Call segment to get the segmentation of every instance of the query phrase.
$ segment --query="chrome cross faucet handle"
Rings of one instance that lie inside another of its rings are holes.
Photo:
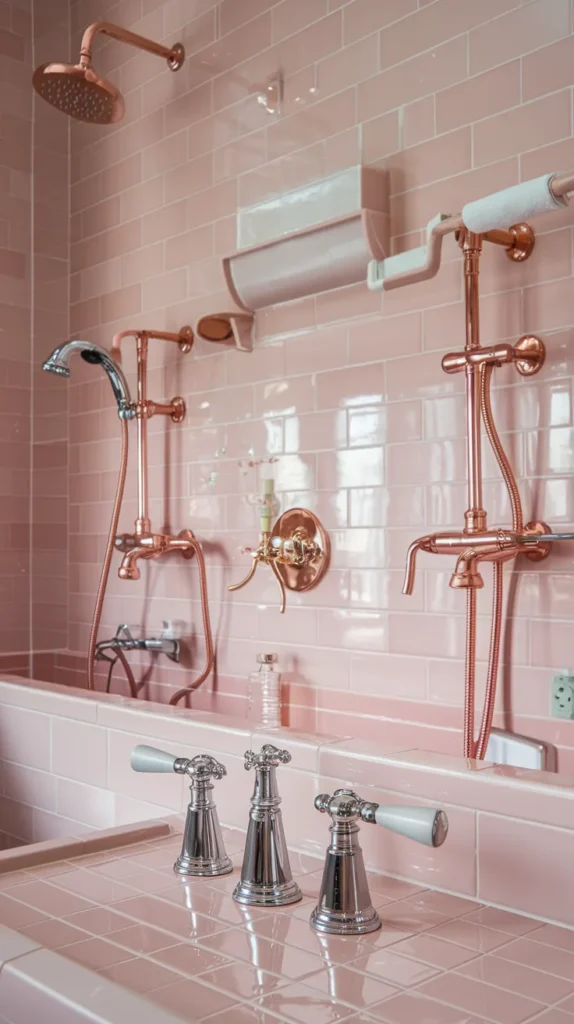
[[[321,932],[342,935],[369,933],[381,927],[381,920],[372,905],[361,847],[358,842],[359,821],[377,824],[429,846],[438,847],[445,841],[448,829],[448,821],[444,812],[433,808],[385,806],[363,800],[351,789],[337,789],[333,796],[322,794],[315,799],[315,807],[322,813],[327,813],[332,817],[330,845],[327,850],[319,898],[310,920],[312,927]]]
[[[139,745],[132,750],[131,765],[135,771],[157,773],[173,772],[188,775],[191,780],[190,797],[184,829],[182,851],[174,865],[174,871],[181,875],[204,876],[216,876],[230,873],[234,867],[226,853],[216,808],[211,796],[213,789],[212,779],[222,779],[227,773],[224,766],[208,754],[201,754],[191,758],[178,758],[167,752],[144,745]]]
[[[266,767],[264,766],[276,767],[280,764],[285,764],[291,762],[291,754],[286,750],[281,750],[270,744],[266,744],[258,754],[252,751],[246,751],[245,756],[244,766],[247,771],[252,767]]]
[[[289,752],[266,743],[258,754],[248,750],[245,755],[245,769],[255,768],[255,781],[240,881],[233,892],[233,897],[238,903],[259,906],[278,906],[297,902],[302,898],[302,894],[292,875],[283,827],[276,777],[276,768],[281,764],[288,764],[292,758]]]

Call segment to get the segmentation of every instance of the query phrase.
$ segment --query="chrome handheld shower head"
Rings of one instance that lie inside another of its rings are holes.
[[[128,384],[122,371],[105,349],[90,342],[79,340],[72,340],[57,347],[43,364],[43,369],[54,374],[69,378],[71,374],[69,363],[70,357],[77,351],[87,363],[101,365],[107,374],[118,406],[118,416],[123,419],[131,419],[135,414],[135,410],[132,404]]]

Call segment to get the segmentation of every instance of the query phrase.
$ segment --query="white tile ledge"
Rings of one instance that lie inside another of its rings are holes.
[[[0,874],[39,866],[49,863],[133,845],[169,836],[173,830],[171,822],[162,818],[154,820],[96,830],[81,836],[71,836],[60,839],[47,840],[10,849],[0,851]]]
[[[30,1024],[30,1021],[48,1020],[96,1024],[124,1024],[128,1021],[135,1021],[139,1024],[189,1024],[191,1018],[184,1019],[166,1011],[89,969],[65,958],[59,954],[43,948],[38,948],[9,961],[0,972],[0,1004],[2,1011],[13,1024]]]
[[[483,782],[503,784],[521,789],[532,789],[574,799],[574,777],[470,760],[455,756],[415,748],[382,750],[380,744],[375,741],[300,732],[284,728],[267,735],[241,718],[221,715],[213,712],[182,708],[92,691],[79,691],[67,686],[4,674],[0,680],[0,703],[18,707],[18,689],[28,697],[22,701],[22,709],[30,710],[29,692],[34,689],[47,700],[54,699],[53,713],[66,717],[66,701],[77,707],[86,701],[95,702],[96,723],[111,727],[111,716],[125,717],[125,723],[149,718],[150,722],[171,722],[221,731],[245,741],[246,747],[265,736],[265,741],[287,746],[291,743],[307,749],[306,769],[319,771],[322,753],[333,753],[382,764],[402,764],[413,770],[430,770],[437,774],[479,779]]]

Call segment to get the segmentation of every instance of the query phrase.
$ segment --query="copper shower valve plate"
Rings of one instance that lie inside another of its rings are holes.
[[[534,562],[538,562],[544,560],[550,553],[552,546],[552,542],[542,543],[529,550],[524,551],[525,556],[530,560]],[[525,525],[524,530],[524,534],[544,535],[552,532],[549,526],[542,521],[532,521]]]
[[[174,423],[181,423],[185,419],[186,411],[186,405],[184,399],[180,397],[176,397],[171,400],[172,411],[171,414],[171,418]]]
[[[516,367],[519,373],[524,376],[528,376],[536,374],[540,369],[544,363],[546,351],[543,341],[537,337],[532,335],[525,335],[519,339],[514,347],[516,353],[524,353],[524,358],[516,357]]]
[[[284,564],[278,558],[274,564],[286,587],[292,591],[304,592],[313,588],[321,581],[329,566],[330,550],[329,538],[320,521],[311,511],[299,508],[292,508],[281,515],[274,525],[272,531],[272,536],[281,538],[284,542],[291,541],[296,534],[309,543],[314,543],[316,547],[316,554],[300,568]]]
[[[180,329],[179,333],[180,339],[178,343],[180,349],[182,353],[186,354],[190,352],[193,346],[195,338],[193,330],[191,326],[187,325]]]
[[[535,236],[532,228],[526,223],[521,223],[510,226],[509,231],[514,237],[514,243],[506,249],[508,258],[516,262],[521,262],[529,257],[533,249],[535,242]]]

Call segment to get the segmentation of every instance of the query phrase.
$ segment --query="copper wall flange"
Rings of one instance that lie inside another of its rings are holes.
[[[528,559],[534,562],[539,562],[547,558],[550,553],[553,544],[549,541],[548,543],[540,543],[533,547],[523,552]],[[552,532],[549,526],[544,521],[532,521],[525,525],[524,530],[524,534],[542,536]]]
[[[272,531],[272,536],[281,538],[283,542],[290,542],[296,536],[314,544],[316,549],[315,555],[300,567],[283,563],[280,559],[275,560],[275,566],[285,586],[292,591],[303,592],[314,588],[321,580],[328,569],[330,553],[330,544],[328,536],[320,520],[309,510],[298,508],[292,508],[281,515],[274,525]]]
[[[186,411],[186,405],[184,399],[178,396],[172,399],[170,403],[172,407],[171,418],[174,423],[181,423],[185,419]]]
[[[192,530],[187,529],[183,529],[177,536],[178,539],[191,542],[195,541],[195,536]],[[182,557],[187,560],[193,559],[195,552],[193,548],[187,548],[181,550]]]
[[[194,332],[191,326],[187,325],[180,329],[179,334],[179,347],[181,352],[185,354],[189,353],[193,346],[195,338]]]
[[[543,341],[536,336],[530,335],[524,335],[519,340],[514,347],[516,355],[516,367],[519,373],[524,376],[530,376],[536,374],[541,368],[545,360],[546,351]],[[520,358],[519,353],[523,354],[524,358]]]
[[[532,252],[535,242],[535,237],[533,229],[526,223],[521,223],[510,226],[509,231],[514,237],[514,243],[510,246],[506,248],[506,253],[509,259],[516,262],[521,262],[527,259]]]
[[[176,71],[181,68],[185,60],[185,50],[182,44],[178,43],[172,47],[171,53],[167,60],[168,66],[172,71]]]

